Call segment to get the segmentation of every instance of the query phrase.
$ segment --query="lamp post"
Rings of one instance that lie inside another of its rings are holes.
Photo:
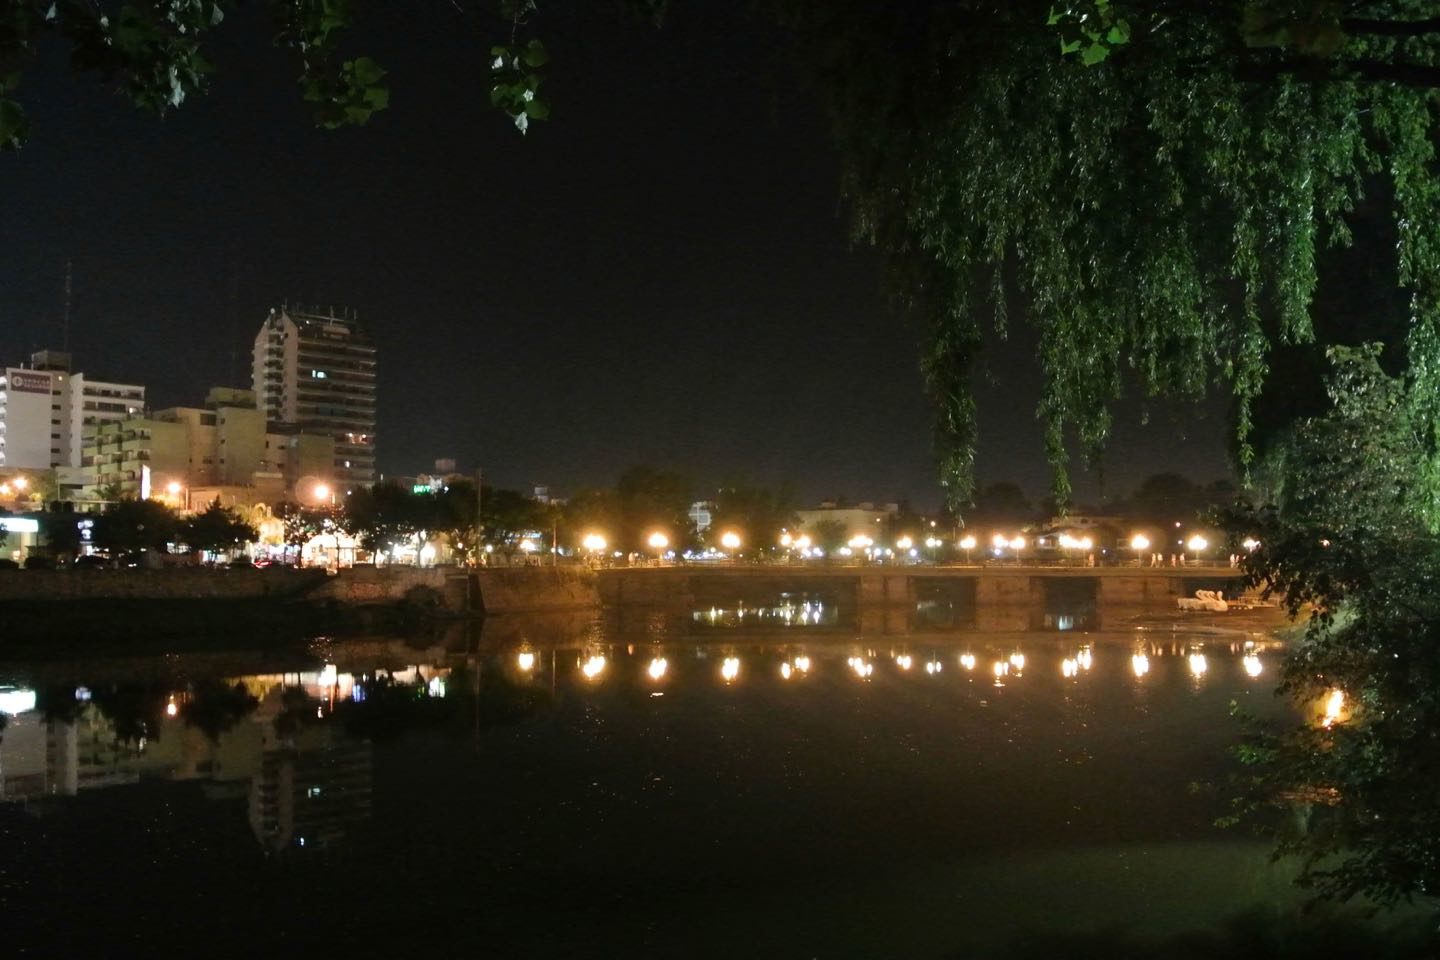
[[[1130,541],[1130,547],[1136,551],[1137,567],[1143,566],[1141,559],[1141,553],[1150,548],[1150,540],[1145,535],[1137,533],[1133,535]]]
[[[1187,549],[1195,553],[1197,565],[1199,564],[1202,558],[1203,551],[1208,548],[1208,542],[1202,535],[1196,534],[1189,538],[1186,544]]]
[[[733,554],[740,548],[742,542],[740,536],[734,531],[725,531],[722,535],[720,539],[721,546],[727,551]]]
[[[657,555],[657,565],[663,560],[663,555],[665,550],[669,545],[668,537],[662,531],[656,531],[651,533],[647,541],[649,546],[656,551]]]
[[[1017,565],[1021,564],[1022,558],[1021,553],[1026,546],[1026,542],[1025,538],[1021,536],[1017,536],[1009,542],[1009,546],[1013,550]]]
[[[607,548],[607,542],[604,536],[597,533],[590,533],[585,535],[582,541],[582,546],[591,556],[592,562],[598,562],[598,557]]]
[[[171,481],[167,485],[166,489],[172,500],[176,500],[181,510],[188,513],[190,509],[188,488],[179,481]]]
[[[975,537],[968,534],[960,540],[959,545],[964,552],[966,557],[966,564],[969,565],[971,561],[971,551],[975,548],[977,541]]]

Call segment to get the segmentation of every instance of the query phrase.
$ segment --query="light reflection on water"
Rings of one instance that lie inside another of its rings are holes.
[[[1125,792],[1167,782],[1165,776],[1116,785],[1133,767],[1219,754],[1228,699],[1247,690],[1268,697],[1278,646],[1264,638],[1225,640],[1181,634],[867,634],[782,628],[760,636],[717,633],[698,640],[686,628],[645,623],[628,632],[602,622],[554,631],[538,620],[489,623],[479,637],[453,637],[419,649],[399,641],[317,642],[305,653],[189,656],[0,666],[0,705],[12,708],[0,742],[0,808],[42,816],[81,800],[121,799],[145,784],[203,788],[220,819],[249,834],[251,852],[308,858],[313,851],[369,851],[398,826],[485,852],[500,842],[514,863],[557,860],[584,874],[630,845],[637,830],[655,829],[686,869],[716,849],[701,836],[689,847],[694,821],[724,827],[728,810],[742,810],[724,845],[737,851],[724,870],[744,870],[747,830],[756,831],[751,869],[827,856],[828,868],[869,878],[879,849],[921,857],[932,843],[948,848],[1006,837],[1008,820],[1025,823],[1026,844],[1040,823],[1067,824],[1084,811],[1116,810],[1114,831],[1148,823]],[[460,809],[480,811],[473,837],[428,810],[452,792]],[[438,769],[424,773],[424,792],[393,772],[417,749]],[[1186,717],[1176,744],[1164,743],[1153,718]],[[484,817],[525,822],[502,844]],[[955,825],[925,842],[917,824],[943,822],[955,810]],[[666,884],[662,854],[643,864]],[[1179,785],[1162,803],[1190,804]],[[1184,785],[1196,776],[1187,769],[1168,778]],[[1064,789],[1032,789],[1059,776]],[[778,840],[755,825],[775,822]],[[690,811],[711,802],[707,819]]]

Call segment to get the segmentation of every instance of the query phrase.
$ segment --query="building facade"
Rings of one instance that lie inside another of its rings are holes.
[[[307,433],[322,433],[334,439],[333,473],[338,483],[368,485],[375,480],[376,350],[372,340],[353,313],[310,312],[284,307],[272,311],[258,333],[253,346],[252,384],[260,411],[270,420],[294,425]]]
[[[174,501],[176,507],[197,509],[218,496],[227,505],[305,498],[304,485],[332,482],[335,445],[330,436],[304,433],[289,425],[268,423],[252,391],[227,388],[211,389],[203,408],[177,407],[117,422],[98,423],[88,427],[83,449],[85,490],[92,499],[109,499],[117,495],[144,498],[155,496]]]
[[[28,367],[6,367],[0,380],[0,469],[9,472],[25,470],[78,469],[84,465],[84,434],[87,427],[104,423],[114,423],[142,414],[146,405],[144,386],[104,381],[71,371],[72,362],[69,353],[47,350],[32,354]]]

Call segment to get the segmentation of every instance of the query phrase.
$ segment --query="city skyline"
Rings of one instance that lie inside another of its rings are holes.
[[[35,77],[37,137],[24,151],[1,158],[16,199],[0,222],[0,241],[18,253],[0,268],[8,299],[0,318],[0,357],[10,362],[61,342],[65,262],[73,263],[69,343],[82,368],[148,385],[155,407],[192,403],[213,385],[246,386],[250,336],[269,308],[284,300],[352,307],[372,327],[380,356],[379,472],[409,475],[442,456],[483,468],[502,485],[523,489],[536,482],[567,490],[608,483],[634,461],[672,466],[701,479],[792,483],[806,501],[836,496],[938,503],[929,403],[922,391],[915,331],[888,310],[877,254],[850,244],[834,190],[839,174],[818,108],[758,25],[734,27],[718,46],[706,11],[677,10],[661,35],[640,23],[570,13],[549,22],[556,120],[519,137],[506,121],[468,102],[468,65],[438,18],[421,25],[434,42],[425,55],[387,43],[382,20],[367,38],[396,73],[396,107],[362,130],[315,131],[281,61],[268,62],[249,85],[238,81],[240,51],[223,47],[212,93],[163,121],[118,109],[105,91],[57,77]],[[981,481],[1013,479],[1037,497],[1047,485],[1032,334],[1020,328],[990,350],[996,380],[979,391]],[[1223,406],[1159,405],[1148,428],[1132,410],[1119,417],[1106,466],[1106,489],[1124,490],[1164,468],[1206,479],[1228,473]],[[92,166],[99,139],[124,141],[135,162]],[[66,204],[58,210],[41,186],[56,168],[67,172]],[[1095,478],[1078,477],[1076,500],[1095,498]]]

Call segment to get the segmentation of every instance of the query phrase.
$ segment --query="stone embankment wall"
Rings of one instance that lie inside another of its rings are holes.
[[[0,602],[78,602],[94,600],[234,600],[299,597],[309,593],[327,579],[323,570],[292,570],[276,569],[254,570],[165,569],[161,570],[0,570]]]
[[[578,567],[541,568],[485,568],[474,573],[479,599],[479,608],[488,613],[502,613],[575,610],[599,607],[601,600],[595,571]]]
[[[359,567],[329,575],[323,570],[238,570],[180,569],[148,570],[0,571],[0,604],[17,603],[33,608],[37,605],[91,601],[300,600],[316,604],[355,607],[393,606],[404,603],[447,615],[598,608],[600,601],[593,571],[580,568],[503,568],[474,571],[453,568]]]

